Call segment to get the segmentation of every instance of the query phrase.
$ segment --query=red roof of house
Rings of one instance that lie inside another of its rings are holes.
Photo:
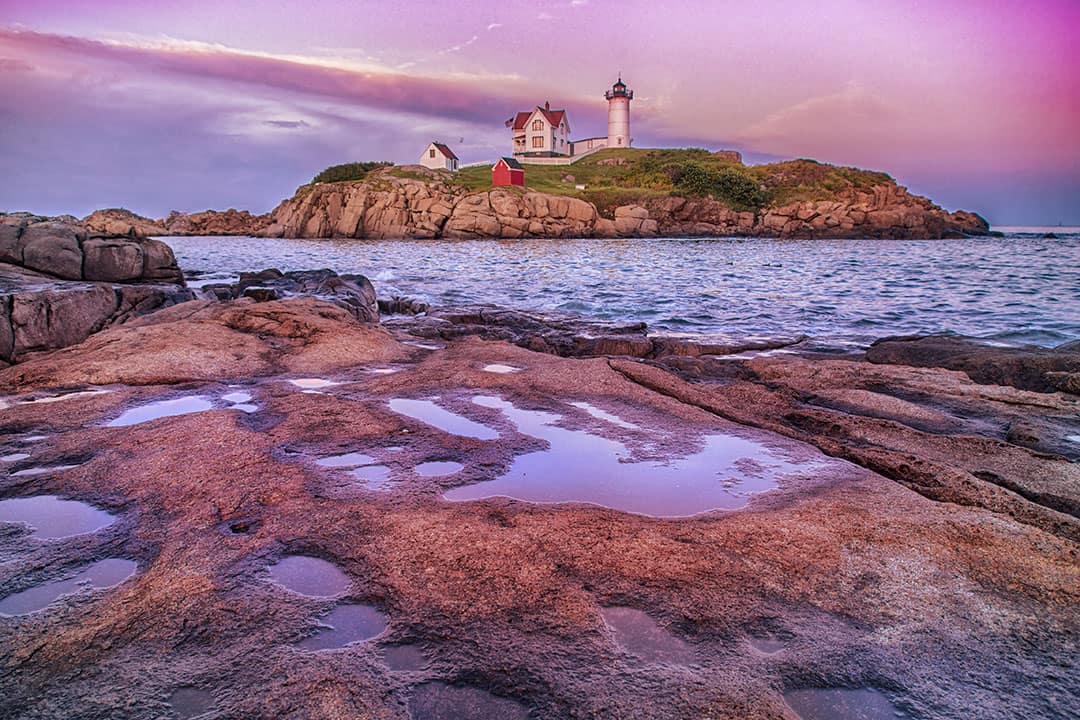
[[[435,142],[431,144],[433,144],[447,159],[457,160],[458,158],[448,146],[442,143]]]
[[[558,127],[565,119],[566,110],[551,110],[538,106],[534,110],[517,112],[514,117],[506,121],[506,125],[516,131],[525,129],[528,120],[536,111],[540,111],[551,125]]]

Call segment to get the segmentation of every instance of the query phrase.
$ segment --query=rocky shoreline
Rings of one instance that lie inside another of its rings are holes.
[[[1080,349],[998,348],[956,337],[891,338],[846,356],[800,353],[801,337],[747,344],[655,338],[641,325],[615,326],[495,307],[430,308],[399,298],[379,301],[368,279],[324,271],[247,273],[235,284],[190,288],[154,241],[64,233],[31,222],[2,224],[5,273],[15,278],[3,301],[14,348],[0,374],[0,500],[57,495],[91,504],[113,518],[106,527],[56,540],[36,540],[25,525],[0,523],[0,605],[107,561],[135,563],[131,577],[79,590],[33,612],[0,614],[0,716],[31,718],[165,718],[205,711],[207,718],[793,718],[806,693],[851,693],[882,711],[920,720],[1066,718],[1080,690],[1075,658],[1080,657]],[[506,497],[451,502],[444,496],[497,476],[570,438],[585,444],[560,471],[588,484],[587,460],[623,447],[614,467],[674,466],[720,439],[759,452],[731,466],[746,484],[774,478],[768,491],[731,491],[732,507],[674,518],[575,502],[547,503]],[[312,596],[284,589],[270,569],[293,557],[321,559],[343,576],[341,588]],[[384,620],[365,640],[323,652],[306,648],[341,607],[362,607]],[[61,328],[66,296],[90,323],[48,341],[32,340],[29,328]],[[442,411],[434,425],[394,410],[403,399]],[[486,440],[442,424],[446,413],[498,434]],[[37,259],[81,253],[65,279]],[[87,292],[109,297],[95,316]],[[426,464],[456,466],[444,474],[420,472]],[[139,305],[130,293],[150,293],[156,299]],[[778,457],[795,469],[775,476]]]

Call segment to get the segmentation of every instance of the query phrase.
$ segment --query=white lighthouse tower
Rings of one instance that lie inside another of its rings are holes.
[[[630,114],[630,102],[633,98],[633,91],[627,89],[620,76],[615,85],[604,94],[609,103],[608,120],[608,134],[607,147],[629,147],[631,143],[629,120]]]

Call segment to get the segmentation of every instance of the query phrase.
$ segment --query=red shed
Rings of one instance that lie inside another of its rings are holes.
[[[495,164],[492,169],[492,184],[495,186],[517,186],[524,187],[525,183],[525,172],[523,167],[517,160],[507,157],[501,157]]]

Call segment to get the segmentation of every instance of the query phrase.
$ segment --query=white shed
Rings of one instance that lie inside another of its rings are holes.
[[[420,157],[419,164],[432,169],[443,169],[451,171],[457,171],[458,167],[459,159],[447,145],[437,142],[432,142],[427,147]]]

